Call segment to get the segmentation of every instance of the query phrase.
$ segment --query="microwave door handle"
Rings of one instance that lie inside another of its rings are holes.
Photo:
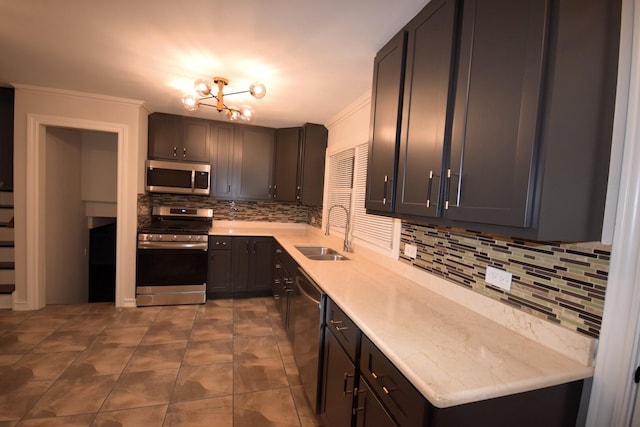
[[[191,187],[192,191],[195,191],[195,169],[192,169],[191,172]]]

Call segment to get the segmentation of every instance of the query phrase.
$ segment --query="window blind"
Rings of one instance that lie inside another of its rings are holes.
[[[368,150],[368,144],[364,143],[356,147],[356,154],[354,180],[354,208],[353,206],[354,217],[353,238],[365,241],[382,248],[391,250],[393,242],[393,232],[394,224],[392,218],[374,215],[370,215],[366,213],[365,204],[367,176]]]
[[[354,148],[348,149],[330,156],[327,215],[330,207],[337,204],[349,208],[352,239],[366,242],[386,250],[392,250],[394,226],[393,220],[390,218],[367,214],[365,207],[366,184],[368,153],[368,144],[364,143]],[[330,230],[344,234],[346,218],[344,210],[337,207],[331,210],[330,221]]]
[[[349,211],[351,206],[353,182],[354,149],[350,149],[334,154],[330,158],[329,193],[327,211],[328,216],[329,210],[333,205],[342,205]],[[330,221],[331,230],[337,231],[344,235],[346,220],[346,215],[343,209],[337,207],[331,210],[331,215],[327,217],[327,221]]]

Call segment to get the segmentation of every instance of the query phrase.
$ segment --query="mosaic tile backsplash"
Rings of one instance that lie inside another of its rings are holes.
[[[241,201],[218,200],[200,196],[163,194],[138,194],[138,227],[144,226],[150,222],[152,207],[160,205],[210,208],[214,209],[214,221],[219,220],[256,221],[310,224],[321,228],[322,208],[320,207],[319,216],[316,208],[311,208],[293,203],[283,203],[268,201],[253,201],[249,202]]]
[[[600,331],[608,273],[611,247],[597,242],[581,243],[537,242],[505,237],[499,237],[463,230],[445,227],[420,225],[403,222],[400,249],[400,261],[492,298],[590,337],[598,337]],[[488,284],[484,281],[486,266],[492,266],[512,273],[511,291],[506,291]],[[406,243],[417,245],[417,259],[412,259],[403,255]]]

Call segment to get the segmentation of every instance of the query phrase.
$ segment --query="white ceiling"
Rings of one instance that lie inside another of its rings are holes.
[[[0,0],[0,85],[23,84],[79,91],[142,100],[151,112],[163,112],[225,120],[213,108],[202,108],[196,113],[186,113],[180,102],[181,96],[197,78],[223,76],[230,80],[229,91],[245,90],[253,80],[262,81],[267,87],[267,96],[261,100],[245,99],[243,95],[225,98],[226,104],[251,104],[256,114],[253,124],[275,127],[298,126],[306,122],[326,123],[346,107],[371,90],[372,66],[375,53],[426,4],[429,0],[239,0],[235,2],[206,0]]]

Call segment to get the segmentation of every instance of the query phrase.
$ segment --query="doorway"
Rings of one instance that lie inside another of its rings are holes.
[[[90,276],[89,270],[91,230],[116,222],[117,210],[117,161],[118,137],[116,133],[48,126],[46,130],[45,179],[45,258],[45,304],[68,304],[85,303],[89,301]],[[115,261],[112,281],[106,285],[103,280],[100,286],[110,286],[109,293],[115,295]]]

